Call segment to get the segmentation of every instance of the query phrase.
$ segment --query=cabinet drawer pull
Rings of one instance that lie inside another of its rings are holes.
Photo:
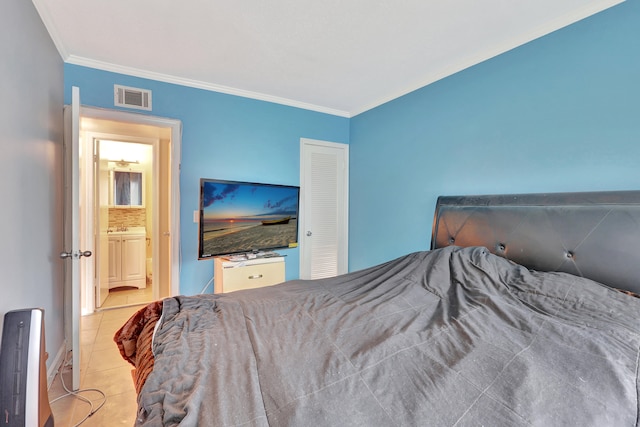
[[[263,277],[263,275],[261,274],[254,274],[256,275],[252,275],[248,276],[248,279],[259,279]]]

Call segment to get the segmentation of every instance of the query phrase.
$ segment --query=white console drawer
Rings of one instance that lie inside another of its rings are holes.
[[[274,257],[272,258],[265,258],[236,262],[227,261],[220,258],[214,259],[214,293],[224,293],[273,285],[285,281],[285,268],[284,257]]]

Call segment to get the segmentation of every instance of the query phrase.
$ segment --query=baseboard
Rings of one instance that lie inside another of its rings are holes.
[[[50,365],[47,371],[47,387],[50,387],[57,373],[65,358],[67,342],[64,340],[54,359],[52,360]]]

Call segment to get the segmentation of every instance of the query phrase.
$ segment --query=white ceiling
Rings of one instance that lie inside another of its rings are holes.
[[[32,0],[65,62],[226,93],[350,117],[617,4],[620,0],[265,0],[114,0],[98,1],[76,0]]]

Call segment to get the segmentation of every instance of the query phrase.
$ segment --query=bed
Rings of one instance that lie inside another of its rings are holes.
[[[639,426],[639,412],[640,294],[640,191],[440,197],[436,204],[430,250],[407,254],[389,262],[334,278],[308,281],[296,280],[266,288],[216,295],[172,297],[146,306],[125,323],[114,338],[124,358],[135,366],[135,383],[139,392],[137,425],[280,426]]]

